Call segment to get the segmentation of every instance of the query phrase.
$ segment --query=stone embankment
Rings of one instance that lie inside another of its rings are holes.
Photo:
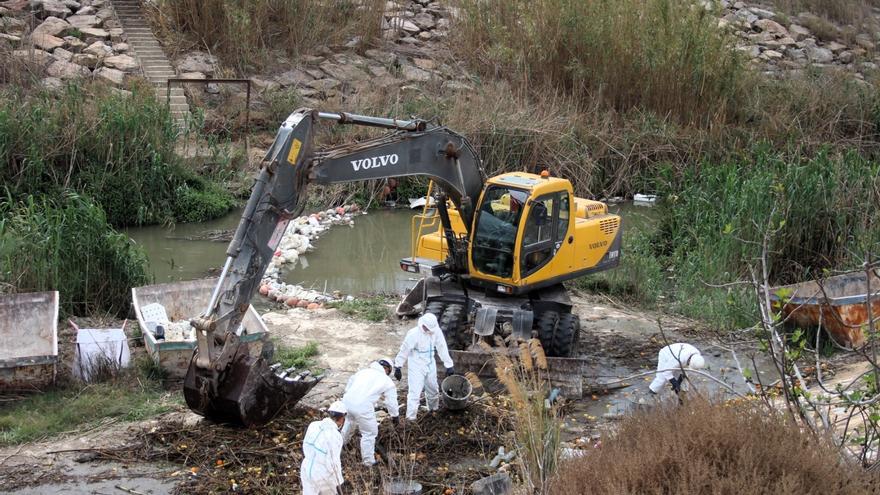
[[[141,74],[137,60],[129,54],[130,48],[124,41],[123,31],[108,0],[11,0],[0,3],[0,48],[11,49],[15,58],[44,70],[46,76],[41,81],[44,86],[51,88],[59,88],[68,80],[92,78],[102,80],[116,87],[122,87],[130,76]]]

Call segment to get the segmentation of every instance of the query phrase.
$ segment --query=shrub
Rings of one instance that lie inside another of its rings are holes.
[[[96,312],[124,313],[130,305],[130,288],[150,282],[146,270],[147,262],[145,254],[124,235],[110,228],[103,210],[93,201],[74,193],[68,193],[57,200],[32,196],[16,202],[10,195],[0,201],[0,282],[8,284],[23,292],[53,290],[60,291],[63,312],[70,314],[89,314]]]
[[[801,430],[778,413],[753,404],[715,405],[702,401],[693,401],[682,407],[668,406],[626,418],[614,435],[603,440],[600,448],[589,451],[582,457],[564,462],[550,492],[555,495],[636,493],[645,494],[704,493],[728,494],[755,493],[800,495],[806,493],[850,494],[871,493],[878,480],[876,474],[866,472],[843,461],[833,447]]]

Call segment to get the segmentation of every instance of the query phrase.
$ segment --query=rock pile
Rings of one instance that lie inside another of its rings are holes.
[[[357,205],[350,205],[296,218],[290,222],[264,275],[260,289],[260,294],[272,300],[284,303],[289,307],[316,309],[323,307],[323,303],[335,300],[336,296],[323,293],[305,288],[299,285],[287,284],[281,281],[282,269],[296,263],[300,256],[313,248],[312,241],[334,225],[354,225],[354,217],[360,213]]]
[[[739,40],[736,48],[745,53],[755,65],[771,75],[794,71],[800,71],[808,67],[836,67],[853,72],[857,78],[864,79],[864,74],[877,69],[880,58],[875,52],[876,44],[880,39],[880,30],[849,26],[844,29],[811,13],[803,13],[790,17],[761,6],[750,5],[742,1],[720,0],[719,4],[722,9],[719,26],[733,31]],[[812,30],[822,28],[821,34]],[[867,32],[858,33],[860,29]],[[711,5],[705,1],[703,5]]]
[[[123,33],[108,0],[33,0],[29,1],[14,0],[0,3],[0,46],[11,50],[15,57],[32,63],[45,70],[48,77],[43,79],[42,84],[51,88],[61,87],[65,80],[88,78],[97,78],[118,87],[123,85],[128,75],[138,70],[139,66],[136,60],[128,54],[129,46],[124,42]],[[29,15],[39,22],[33,29],[29,29]]]

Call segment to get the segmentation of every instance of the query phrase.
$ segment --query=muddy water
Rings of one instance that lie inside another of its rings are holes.
[[[300,257],[294,268],[287,271],[283,280],[288,283],[296,283],[319,290],[338,290],[349,294],[368,293],[400,293],[414,284],[412,276],[399,269],[399,259],[409,255],[411,248],[411,219],[416,212],[398,209],[392,210],[373,210],[367,215],[356,217],[355,227],[338,226],[323,234],[315,243],[315,250]],[[128,229],[127,234],[145,249],[150,262],[150,269],[157,283],[195,279],[217,274],[224,261],[227,241],[196,240],[213,231],[234,229],[238,223],[241,211],[237,210],[219,219],[198,224],[179,224],[171,227],[155,226]],[[656,224],[657,209],[626,204],[610,205],[610,210],[623,216],[625,230],[652,230]]]

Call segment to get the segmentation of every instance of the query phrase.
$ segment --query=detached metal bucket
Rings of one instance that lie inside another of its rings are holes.
[[[472,386],[465,376],[461,375],[451,375],[443,380],[441,387],[441,394],[446,407],[451,410],[460,410],[466,407],[473,390]]]
[[[385,484],[384,491],[385,495],[420,495],[422,492],[422,486],[419,482],[411,481],[393,480]]]

